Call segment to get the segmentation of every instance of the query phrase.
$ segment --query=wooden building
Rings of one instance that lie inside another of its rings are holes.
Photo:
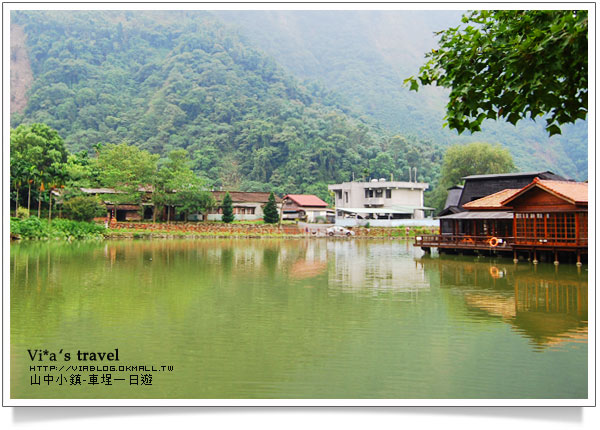
[[[571,251],[576,253],[578,262],[581,262],[581,254],[587,254],[588,240],[588,183],[545,180],[535,178],[533,182],[502,202],[505,207],[511,207],[513,214],[513,247],[516,251],[520,249],[533,251],[533,260],[537,260],[537,252],[552,252],[557,262],[559,252]]]
[[[444,207],[442,211],[437,216],[443,216],[451,214],[460,212],[461,210],[459,204],[462,193],[464,187],[460,185],[456,185],[447,189],[448,193]]]
[[[461,178],[465,181],[458,203],[458,207],[462,209],[465,204],[482,198],[506,189],[520,189],[528,185],[536,178],[545,180],[566,181],[568,180],[549,171],[543,171],[539,172],[524,172],[501,174],[472,175]]]
[[[79,188],[84,194],[98,196],[106,206],[107,212],[106,218],[110,221],[113,217],[118,221],[138,221],[144,219],[148,220],[152,219],[154,207],[151,201],[151,197],[153,189],[150,185],[145,187],[139,187],[137,190],[140,196],[140,202],[127,201],[123,201],[115,196],[125,194],[125,192],[117,190],[113,188]]]
[[[511,251],[515,260],[524,255],[535,262],[539,260],[557,262],[561,259],[576,257],[578,263],[582,262],[582,257],[587,257],[588,235],[588,184],[569,181],[536,179],[520,189],[506,189],[462,205],[463,211],[440,217],[440,235],[418,237],[414,243],[427,251],[432,247],[438,248],[441,252],[486,251],[496,254]]]

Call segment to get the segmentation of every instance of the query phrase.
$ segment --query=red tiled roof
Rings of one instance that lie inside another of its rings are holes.
[[[533,182],[520,190],[519,192],[501,202],[505,204],[513,200],[517,197],[525,193],[530,189],[534,187],[538,187],[548,192],[573,204],[588,204],[588,182],[582,182],[561,181],[547,180],[542,180],[535,178]]]
[[[234,203],[251,203],[267,203],[270,193],[268,192],[249,192],[229,191],[230,196]],[[213,191],[212,193],[217,203],[221,203],[227,191]],[[275,200],[278,204],[283,200],[275,195]]]
[[[315,195],[301,195],[289,194],[284,197],[284,199],[287,198],[291,200],[299,206],[308,207],[326,207],[329,205]]]
[[[471,210],[474,209],[496,209],[503,208],[502,202],[513,196],[515,194],[521,190],[519,189],[506,189],[496,193],[474,200],[463,205],[463,208]]]

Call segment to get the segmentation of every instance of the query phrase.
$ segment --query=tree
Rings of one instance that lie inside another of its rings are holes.
[[[38,186],[38,217],[41,210],[42,193],[47,187],[50,193],[53,186],[46,187],[45,184],[62,184],[66,178],[66,164],[68,154],[63,141],[57,131],[44,124],[37,123],[29,125],[21,125],[10,131],[11,172],[12,182],[16,187],[27,181],[30,187],[33,182]],[[29,197],[28,199],[28,211],[29,209]]]
[[[438,210],[442,209],[447,196],[447,189],[452,186],[463,183],[462,178],[466,176],[478,174],[492,174],[507,173],[513,171],[515,168],[512,157],[508,150],[498,145],[492,145],[488,143],[483,143],[476,142],[465,145],[453,145],[448,148],[444,156],[439,182],[437,188],[433,191],[432,202]]]
[[[103,203],[95,196],[76,196],[64,202],[64,208],[70,218],[79,221],[90,221],[95,217],[99,217],[105,215],[106,209]]]
[[[520,120],[528,116],[533,119],[547,114],[546,129],[550,136],[561,133],[560,125],[587,118],[588,104],[588,14],[586,10],[507,10],[503,11],[473,11],[463,16],[462,22],[468,26],[451,28],[440,32],[439,49],[434,49],[425,55],[429,60],[420,69],[418,78],[422,86],[434,84],[451,89],[446,117],[448,126],[460,134],[465,130],[473,132],[481,130],[481,123],[485,118],[495,119],[502,118],[514,125]],[[404,81],[410,84],[411,90],[418,90],[419,84],[413,76]]]
[[[179,149],[170,152],[167,159],[156,175],[153,183],[154,189],[152,196],[152,200],[155,206],[155,215],[158,209],[166,205],[171,206],[175,206],[178,213],[188,214],[193,213],[203,213],[214,207],[216,203],[211,193],[207,191],[204,181],[197,176],[189,167],[190,162],[187,150]],[[171,219],[169,210],[167,220]]]
[[[222,206],[222,221],[226,223],[230,223],[234,221],[235,217],[233,213],[233,208],[231,196],[230,197],[229,192],[227,192],[224,197],[222,203],[221,208]]]
[[[172,203],[176,208],[178,213],[182,213],[186,215],[193,213],[204,213],[215,206],[216,203],[211,193],[205,189],[204,182],[199,178],[190,170],[186,172],[180,172],[168,185],[173,188],[173,194]]]
[[[150,154],[149,152],[142,150],[135,146],[123,143],[118,145],[112,144],[107,144],[100,147],[97,157],[94,161],[95,166],[98,170],[99,175],[98,179],[101,185],[122,191],[129,192],[133,192],[137,191],[138,187],[150,184],[157,171],[157,163],[159,156]]]
[[[137,203],[141,201],[140,187],[152,184],[157,172],[158,155],[153,155],[136,147],[124,144],[108,144],[98,147],[97,157],[91,164],[91,169],[97,172],[99,185],[115,189],[120,193],[110,195],[110,199],[113,204],[132,203]]]
[[[263,210],[264,215],[263,218],[265,223],[276,224],[279,220],[279,215],[276,204],[275,197],[272,191],[269,196],[268,201]]]

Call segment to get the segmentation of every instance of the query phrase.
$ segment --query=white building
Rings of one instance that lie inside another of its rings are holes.
[[[329,185],[328,190],[335,192],[336,220],[342,219],[353,218],[357,220],[376,220],[423,219],[435,209],[424,206],[424,192],[428,187],[428,183],[391,181],[373,179],[369,182],[345,182],[341,184]]]
[[[270,194],[269,192],[250,192],[228,191],[232,200],[233,212],[235,216],[235,220],[242,221],[251,221],[263,219],[264,215],[263,209],[267,202]],[[222,209],[220,206],[226,193],[225,191],[212,191],[213,196],[218,206],[209,212],[207,218],[210,221],[220,221],[222,218]],[[275,196],[278,213],[280,211],[282,202],[281,198]]]

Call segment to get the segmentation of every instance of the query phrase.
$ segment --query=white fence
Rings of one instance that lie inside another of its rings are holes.
[[[411,226],[415,226],[438,227],[439,229],[440,224],[439,220],[429,218],[421,219],[398,219],[394,220],[374,219],[367,220],[365,219],[341,218],[336,218],[336,225],[346,227],[366,226],[368,223],[370,227],[388,227]]]

